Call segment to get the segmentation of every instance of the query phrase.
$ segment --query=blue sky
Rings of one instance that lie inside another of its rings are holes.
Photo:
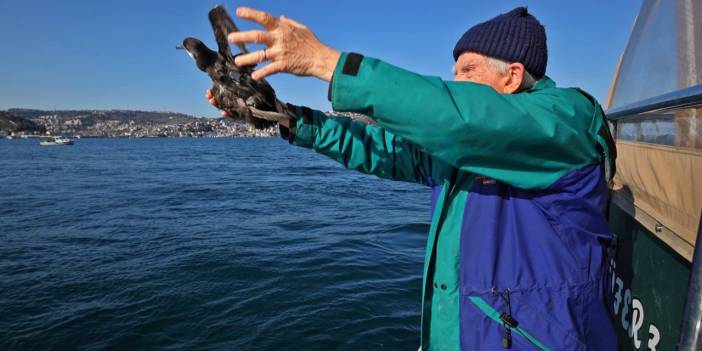
[[[174,49],[186,36],[194,36],[215,47],[207,16],[208,9],[222,2],[233,12],[236,6],[250,6],[295,19],[311,28],[324,43],[342,51],[353,51],[372,56],[420,73],[451,79],[452,49],[457,39],[471,26],[518,6],[526,6],[545,25],[548,37],[549,59],[547,74],[562,86],[579,86],[590,92],[604,103],[616,62],[623,51],[633,22],[641,4],[640,0],[602,1],[446,1],[436,0],[427,2],[367,0],[345,1],[244,1],[240,2],[194,1],[93,1],[81,0],[63,1],[1,0],[0,5],[0,30],[3,39],[0,45],[0,109],[17,107],[47,109],[133,109],[183,112],[199,116],[215,117],[219,115],[202,96],[211,83],[185,53]],[[331,108],[326,99],[326,83],[310,78],[277,75],[269,80],[282,100],[326,110]],[[258,28],[255,24],[237,20],[240,29]]]

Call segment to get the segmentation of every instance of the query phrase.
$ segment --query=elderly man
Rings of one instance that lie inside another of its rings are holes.
[[[308,108],[289,105],[286,109],[295,116],[280,129],[292,144],[311,148],[338,161],[346,167],[392,179],[426,184],[432,188],[433,217],[425,256],[421,329],[423,350],[494,350],[505,348],[520,350],[616,350],[617,342],[607,307],[606,254],[611,237],[604,214],[608,179],[613,169],[615,152],[601,108],[593,98],[577,89],[558,88],[545,74],[547,59],[545,28],[524,8],[518,8],[470,28],[454,46],[455,79],[451,82],[402,70],[383,61],[353,53],[340,53],[320,43],[311,31],[293,20],[242,7],[237,15],[258,22],[267,30],[230,33],[230,42],[266,44],[266,49],[235,58],[238,65],[272,62],[254,73],[256,80],[281,71],[330,81],[329,97],[335,110],[364,113],[377,121],[379,128],[344,118],[334,118]]]

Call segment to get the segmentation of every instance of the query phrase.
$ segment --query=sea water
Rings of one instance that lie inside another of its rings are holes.
[[[275,138],[159,139],[79,139],[74,146],[39,146],[37,140],[0,140],[0,350],[48,349],[125,350],[148,349],[263,350],[415,350],[419,344],[421,277],[425,242],[430,220],[430,191],[421,185],[385,180],[346,169],[326,157]]]

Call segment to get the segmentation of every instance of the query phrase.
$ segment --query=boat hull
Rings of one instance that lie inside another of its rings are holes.
[[[609,280],[613,299],[610,305],[615,325],[619,335],[619,350],[675,350],[679,338],[680,322],[682,318],[686,297],[691,264],[625,211],[613,203],[609,215],[610,226],[617,239],[613,257],[610,262]]]

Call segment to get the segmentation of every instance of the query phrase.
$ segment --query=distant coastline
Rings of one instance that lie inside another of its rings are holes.
[[[264,130],[257,130],[243,123],[229,119],[197,117],[180,113],[172,112],[125,110],[59,110],[55,111],[13,108],[5,111],[0,111],[0,137],[13,136],[62,135],[68,136],[119,138],[172,137],[269,137],[278,135],[277,127]]]
[[[175,112],[124,110],[46,110],[12,108],[5,111],[0,111],[0,138],[9,137],[42,136],[46,135],[95,138],[137,138],[160,137],[271,137],[280,135],[277,126],[260,131],[242,122],[224,118],[214,118],[198,117]],[[362,114],[343,112],[325,112],[336,117],[346,117],[369,124],[375,124],[370,118]]]

